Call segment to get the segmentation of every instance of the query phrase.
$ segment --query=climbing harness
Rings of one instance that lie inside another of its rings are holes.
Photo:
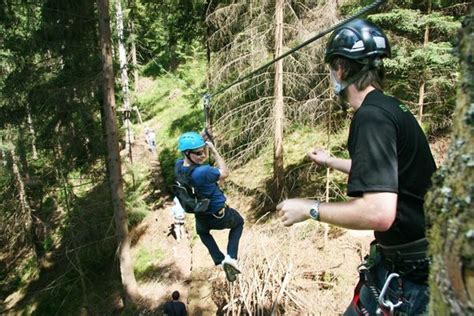
[[[215,212],[217,213],[212,214],[215,218],[220,219],[222,219],[225,215],[225,213],[228,207],[226,203],[219,211]]]
[[[360,279],[358,283],[354,292],[354,297],[352,302],[353,306],[359,315],[363,315],[366,316],[370,315],[368,310],[361,304],[360,299],[360,292],[363,285],[364,285],[368,288],[378,304],[376,311],[377,316],[390,316],[394,315],[394,310],[399,307],[403,304],[400,296],[398,302],[394,304],[393,302],[385,298],[387,291],[391,281],[395,278],[399,278],[399,275],[395,273],[390,274],[387,278],[380,292],[375,285],[375,280],[374,280],[370,270],[365,267],[362,268],[359,267]]]
[[[427,253],[428,243],[426,237],[412,242],[395,246],[385,246],[377,243],[377,252],[381,255],[383,264],[386,270],[398,273],[398,274],[411,281],[417,283],[426,283],[428,278],[430,260]]]
[[[360,295],[362,286],[366,286],[370,291],[375,298],[378,302],[379,295],[379,291],[375,285],[376,281],[375,282],[374,277],[370,271],[375,267],[376,263],[376,248],[374,243],[372,243],[370,249],[369,255],[365,257],[364,261],[360,264],[358,268],[359,274],[359,280],[355,288],[354,292],[354,296],[352,302],[354,308],[359,315],[369,316],[369,311],[360,303]]]
[[[413,282],[420,283],[426,282],[428,271],[429,259],[427,255],[427,249],[428,243],[426,237],[412,242],[400,245],[392,246],[385,246],[372,242],[370,249],[369,254],[358,268],[360,276],[359,281],[354,291],[353,306],[359,315],[369,315],[369,313],[360,301],[360,292],[363,285],[370,291],[378,305],[376,312],[377,315],[394,315],[395,309],[399,308],[403,303],[402,299],[403,291],[403,282],[402,277]],[[373,272],[377,265],[382,265],[387,271],[391,272],[384,281],[381,291],[375,284],[379,284],[376,273]],[[398,287],[395,293],[399,300],[395,303],[388,299],[386,295],[389,289],[389,285],[396,278]]]

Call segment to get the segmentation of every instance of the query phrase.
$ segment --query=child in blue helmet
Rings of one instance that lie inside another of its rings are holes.
[[[237,259],[239,242],[242,234],[244,221],[241,215],[237,211],[226,204],[226,197],[220,189],[217,182],[224,179],[229,176],[229,171],[225,162],[211,142],[206,142],[201,135],[195,132],[186,132],[179,137],[178,144],[178,149],[183,155],[183,159],[177,160],[175,168],[176,172],[186,172],[191,166],[196,165],[191,174],[192,181],[200,194],[210,199],[209,208],[204,214],[195,214],[196,226],[196,231],[204,245],[206,246],[216,266],[222,264],[224,270],[229,281],[235,281],[237,275],[240,271],[237,265]],[[226,256],[222,253],[210,232],[213,228],[219,230],[226,229],[230,229]],[[209,164],[205,164],[209,156],[209,150],[213,156],[217,167],[210,166]]]

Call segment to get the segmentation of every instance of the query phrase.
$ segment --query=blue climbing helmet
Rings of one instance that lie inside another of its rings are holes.
[[[178,150],[182,152],[186,151],[200,148],[205,146],[205,142],[201,135],[195,132],[186,132],[181,135],[178,140]]]

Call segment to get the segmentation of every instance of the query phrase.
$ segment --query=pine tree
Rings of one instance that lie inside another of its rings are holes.
[[[383,8],[381,13],[371,14],[368,19],[379,25],[387,33],[392,49],[392,58],[385,61],[386,70],[389,78],[385,88],[388,93],[395,95],[408,105],[416,115],[426,131],[430,134],[450,126],[455,102],[455,92],[454,87],[456,79],[456,60],[452,53],[456,33],[460,26],[460,19],[467,9],[468,3],[464,1],[444,1],[428,0],[420,1],[390,0]],[[341,9],[346,14],[352,13],[359,8],[360,2],[351,1]]]
[[[103,95],[103,102],[105,121],[107,136],[107,147],[108,157],[107,162],[112,200],[114,208],[114,215],[118,240],[121,278],[126,300],[126,304],[137,304],[140,297],[133,269],[133,262],[130,251],[130,245],[131,241],[128,231],[128,225],[123,186],[116,122],[114,83],[114,77],[112,61],[112,52],[110,22],[108,0],[97,0],[99,20],[100,36],[103,64],[102,71],[103,81],[102,85]]]

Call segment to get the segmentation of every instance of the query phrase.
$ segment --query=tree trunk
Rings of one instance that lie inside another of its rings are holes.
[[[419,89],[419,98],[418,103],[419,109],[418,120],[421,124],[422,123],[424,108],[425,88],[426,82],[425,78],[427,75],[426,71],[423,71],[421,81]],[[428,23],[425,27],[424,38],[423,46],[425,47],[428,45],[429,41],[429,25]],[[430,14],[431,12],[431,0],[428,0],[428,8],[427,13]]]
[[[421,83],[419,89],[419,93],[418,108],[419,106],[418,120],[420,124],[422,123],[423,113],[424,102],[425,88],[425,82],[424,78],[421,78]],[[423,76],[425,75],[424,73]]]
[[[139,77],[138,68],[137,56],[136,49],[135,25],[135,24],[132,17],[131,19],[130,17],[129,21],[131,45],[131,55],[133,71],[134,83],[134,90],[137,91]],[[135,4],[135,0],[129,0],[128,5],[128,6],[130,10],[130,15],[128,16],[134,16],[135,11],[136,9]]]
[[[38,156],[36,146],[36,139],[35,132],[32,119],[31,113],[31,109],[29,105],[27,105],[27,119],[29,131],[31,137],[32,157],[34,160],[38,159]]]
[[[133,40],[131,42],[131,54],[133,71],[134,83],[134,89],[137,90],[139,77],[138,68],[137,56],[136,49],[136,41],[133,35],[134,35],[135,26],[133,20],[130,25],[131,28],[131,32]]]
[[[474,193],[474,158],[473,154],[474,142],[474,63],[472,57],[474,53],[474,7],[471,7],[470,15],[466,18],[461,34],[460,52],[461,64],[460,82],[451,144],[446,161],[433,178],[433,188],[427,196],[426,209],[432,266],[430,277],[430,314],[437,315],[472,315],[474,311],[474,209],[472,205]]]
[[[130,251],[130,239],[128,231],[128,223],[127,214],[125,208],[123,184],[121,169],[121,164],[118,143],[118,136],[116,122],[114,87],[114,81],[112,61],[111,34],[108,0],[97,0],[98,8],[101,48],[101,52],[103,65],[102,69],[103,81],[102,87],[103,91],[103,108],[106,126],[107,148],[107,161],[116,228],[116,232],[119,246],[119,256],[121,277],[126,301],[125,303],[135,303],[139,300],[138,286],[133,271],[133,263]]]
[[[275,200],[279,200],[281,196],[283,185],[284,168],[283,153],[283,131],[284,115],[283,92],[283,60],[280,60],[275,63],[274,104],[273,114],[274,132],[274,159],[273,163],[274,187],[273,197]],[[282,55],[283,45],[283,14],[284,0],[276,0],[275,11],[275,57]]]
[[[132,156],[132,152],[131,145],[133,138],[131,130],[131,126],[130,117],[131,113],[130,102],[129,83],[128,72],[127,70],[128,66],[124,41],[124,32],[123,13],[121,5],[121,0],[115,0],[116,10],[116,20],[118,39],[118,44],[120,67],[121,77],[121,81],[123,97],[123,103],[124,119],[126,130],[126,134],[125,138],[126,147],[129,152],[129,158],[131,162],[133,161]]]
[[[26,239],[22,241],[31,245],[34,250],[36,248],[33,247],[31,231],[32,231],[33,227],[31,212],[27,199],[25,187],[22,177],[20,173],[19,164],[19,160],[18,156],[15,151],[14,143],[9,143],[9,153],[11,157],[12,161],[12,172],[14,176],[15,180],[15,184],[18,194],[21,209],[20,210],[21,214],[19,217],[24,227],[25,235]]]

